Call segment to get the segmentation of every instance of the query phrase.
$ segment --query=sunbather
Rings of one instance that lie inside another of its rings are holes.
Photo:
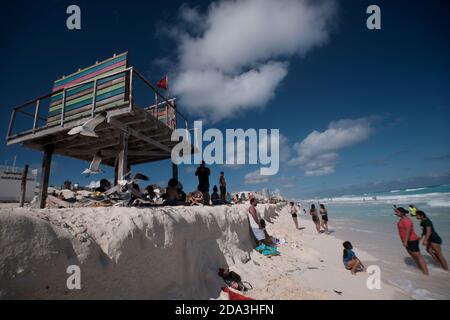
[[[260,242],[270,246],[275,244],[272,241],[272,239],[265,229],[265,225],[261,225],[261,220],[258,218],[256,209],[257,203],[256,198],[252,198],[250,201],[250,207],[248,211],[248,215],[250,226],[254,235],[258,242]]]

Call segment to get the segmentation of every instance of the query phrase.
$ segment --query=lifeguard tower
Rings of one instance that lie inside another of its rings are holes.
[[[177,109],[175,99],[169,99],[162,94],[140,73],[128,63],[128,53],[124,52],[56,80],[51,93],[34,99],[14,108],[11,114],[7,135],[7,145],[20,144],[29,148],[42,151],[43,155],[38,204],[39,208],[45,208],[52,155],[57,154],[91,162],[97,152],[101,152],[102,164],[115,167],[115,185],[127,172],[128,166],[167,159],[171,158],[171,150],[177,142],[171,140],[171,135],[181,121],[188,130],[188,121]],[[99,137],[67,134],[71,129],[82,124],[106,111],[106,120],[96,127],[95,132]],[[178,177],[177,166],[172,163],[172,173],[174,178]],[[22,119],[18,120],[19,115]]]

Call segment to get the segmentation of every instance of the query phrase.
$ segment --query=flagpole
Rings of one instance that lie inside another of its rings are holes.
[[[169,76],[166,76],[166,99],[169,99],[169,87],[168,80],[169,82],[168,77]]]

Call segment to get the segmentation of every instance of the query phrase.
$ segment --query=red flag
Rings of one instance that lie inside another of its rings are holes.
[[[165,90],[169,89],[168,88],[168,78],[166,75],[165,77],[158,81],[157,83],[157,87],[161,88]]]

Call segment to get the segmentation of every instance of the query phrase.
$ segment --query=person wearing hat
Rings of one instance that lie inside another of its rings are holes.
[[[397,224],[399,234],[402,244],[406,249],[408,253],[413,259],[417,265],[422,271],[426,275],[428,275],[428,270],[427,265],[423,257],[420,252],[419,244],[420,238],[414,231],[414,226],[412,220],[406,216],[408,212],[407,210],[401,207],[394,207],[394,211],[396,216],[400,218]]]

